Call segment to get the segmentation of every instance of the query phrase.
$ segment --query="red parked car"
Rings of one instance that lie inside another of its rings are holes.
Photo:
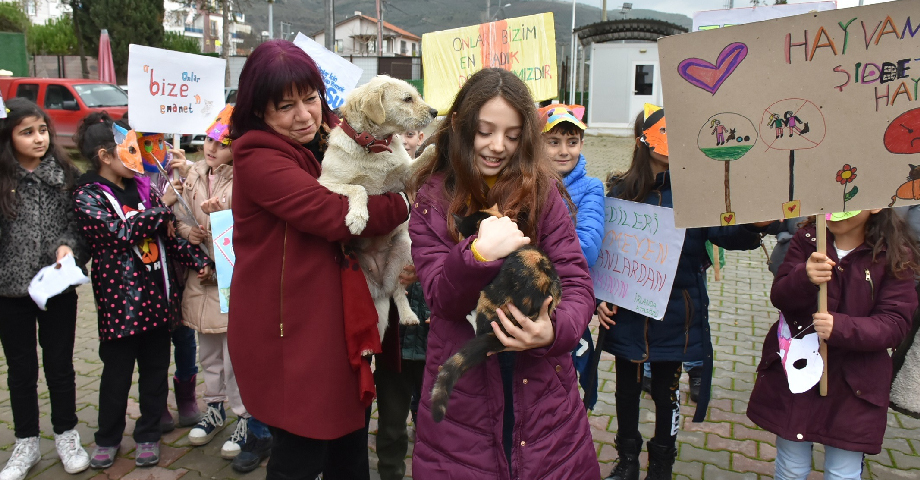
[[[106,111],[116,121],[128,112],[128,96],[119,86],[95,80],[81,79],[13,77],[0,77],[0,93],[4,98],[21,97],[29,99],[44,109],[53,120],[58,144],[65,147],[74,147],[73,136],[80,122],[90,113],[96,111]]]

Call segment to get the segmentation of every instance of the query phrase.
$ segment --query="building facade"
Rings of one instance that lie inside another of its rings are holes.
[[[384,21],[383,26],[382,39],[383,47],[381,52],[377,52],[377,19],[363,14],[356,11],[354,15],[336,24],[334,32],[335,36],[334,51],[343,56],[421,56],[420,42],[421,38],[409,32]],[[318,43],[325,44],[325,31],[322,30],[310,36]]]

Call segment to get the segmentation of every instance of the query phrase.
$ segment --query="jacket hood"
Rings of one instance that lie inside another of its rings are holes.
[[[100,188],[114,195],[112,188],[117,186],[94,171],[88,171],[80,176],[76,183],[76,187],[81,187],[86,185],[95,184]],[[142,202],[147,209],[153,205],[150,201],[150,190],[151,192],[150,178],[143,175],[136,175],[133,179]]]

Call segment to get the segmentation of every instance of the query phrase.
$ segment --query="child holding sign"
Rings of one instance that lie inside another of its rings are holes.
[[[678,386],[683,362],[704,359],[703,381],[694,421],[703,421],[707,409],[712,375],[712,348],[710,335],[705,271],[710,263],[706,245],[707,240],[725,249],[749,250],[760,246],[759,229],[741,225],[734,226],[687,229],[665,315],[661,321],[602,302],[596,311],[602,328],[611,329],[605,337],[603,349],[616,356],[616,406],[618,425],[616,444],[619,458],[607,480],[637,480],[639,476],[639,455],[643,441],[638,426],[643,362],[651,363],[652,379],[651,389],[656,408],[655,436],[648,442],[648,480],[670,479],[676,455],[676,438],[680,423],[680,402]],[[646,103],[645,111],[638,114],[634,126],[636,141],[631,167],[623,176],[608,179],[609,197],[673,208],[669,170],[668,149],[664,109]],[[754,226],[763,227],[771,222],[765,222]]]
[[[600,474],[585,410],[579,397],[571,353],[588,324],[594,305],[590,276],[565,199],[564,187],[556,179],[543,153],[539,119],[527,86],[512,72],[490,67],[479,71],[467,80],[434,136],[434,154],[423,154],[413,184],[420,187],[409,220],[413,259],[432,315],[412,471],[417,478],[509,478],[599,478]],[[513,304],[496,314],[513,339],[493,323],[494,334],[507,348],[471,369],[455,385],[445,420],[436,424],[431,413],[431,389],[441,366],[475,335],[466,315],[475,308],[481,291],[498,273],[507,254],[531,242],[549,255],[562,282],[562,298],[545,300],[536,319],[526,318]],[[483,220],[476,236],[460,239],[454,215],[465,216],[495,205],[507,216]],[[558,302],[552,316],[548,312],[549,301]],[[520,327],[508,320],[513,315]]]
[[[15,448],[0,475],[3,480],[22,480],[41,459],[39,444],[39,400],[37,387],[39,367],[37,343],[41,345],[45,377],[50,397],[51,417],[56,448],[66,473],[77,473],[89,467],[89,458],[81,443],[77,426],[75,377],[73,358],[77,311],[77,294],[73,287],[51,298],[42,310],[29,296],[30,282],[42,268],[72,255],[81,268],[89,259],[74,218],[72,193],[78,172],[67,154],[56,145],[53,127],[47,113],[25,98],[11,98],[6,103],[6,118],[0,121],[0,339],[7,365],[10,404],[15,431]]]
[[[860,479],[864,454],[879,454],[886,428],[892,370],[888,349],[897,347],[910,329],[912,314],[918,302],[913,279],[920,271],[920,251],[905,222],[891,209],[827,214],[827,254],[816,252],[816,229],[813,218],[796,233],[773,284],[770,301],[782,312],[781,319],[774,324],[764,342],[762,359],[757,368],[758,374],[746,414],[757,424],[776,435],[775,478],[781,480],[803,480],[811,473],[813,441],[824,444],[825,455],[824,476],[830,479]],[[827,396],[820,396],[817,384],[821,376],[820,357],[811,348],[810,355],[796,355],[796,348],[780,347],[782,329],[794,340],[815,332],[827,345]],[[818,285],[827,283],[828,313],[816,313]],[[817,371],[810,382],[796,386],[797,371],[811,368],[813,361]]]
[[[170,347],[170,330],[177,326],[179,319],[179,291],[168,255],[205,277],[210,273],[210,261],[198,248],[175,236],[172,213],[152,191],[147,177],[134,175],[144,171],[135,132],[117,126],[106,113],[94,113],[85,118],[77,130],[77,144],[83,156],[91,162],[93,168],[79,179],[74,195],[77,219],[93,254],[92,283],[97,305],[100,343],[99,354],[104,364],[99,390],[99,408],[98,429],[95,436],[97,446],[90,461],[93,468],[107,468],[114,463],[126,425],[125,416],[135,362],[139,371],[138,390],[141,416],[136,423],[133,436],[136,443],[135,462],[137,466],[154,466],[159,460],[160,418],[166,402]]]

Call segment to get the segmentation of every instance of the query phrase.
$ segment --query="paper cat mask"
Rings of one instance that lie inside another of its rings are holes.
[[[116,152],[119,159],[128,169],[137,173],[144,174],[144,169],[143,162],[137,140],[137,135],[134,130],[127,130],[113,123],[113,133],[116,144]]]

